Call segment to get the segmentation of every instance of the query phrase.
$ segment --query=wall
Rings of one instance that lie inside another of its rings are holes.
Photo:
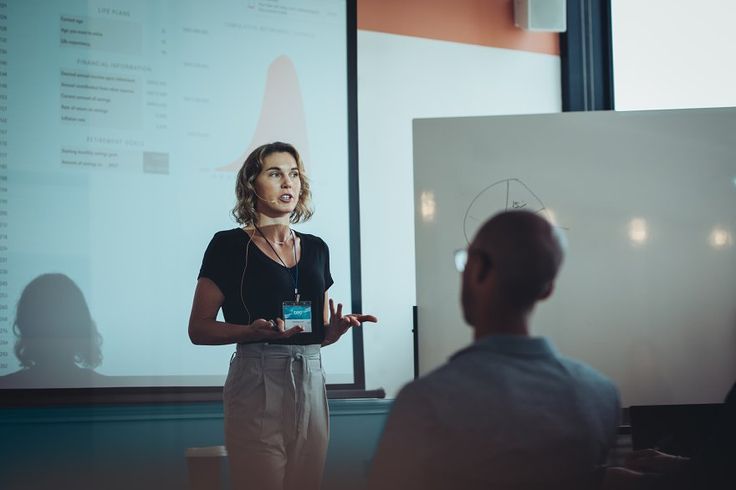
[[[389,397],[394,397],[403,384],[413,378],[412,307],[416,303],[415,282],[413,187],[412,122],[413,118],[559,112],[561,107],[560,62],[557,34],[526,32],[513,27],[512,0],[403,1],[379,0],[359,0],[358,5],[358,86],[362,289],[364,311],[377,314],[380,325],[365,325],[366,388],[384,387]],[[461,172],[463,162],[447,162]],[[449,302],[457,302],[457,296],[445,298]]]

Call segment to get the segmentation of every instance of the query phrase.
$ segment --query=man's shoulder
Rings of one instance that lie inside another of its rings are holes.
[[[559,361],[565,366],[568,372],[577,377],[590,380],[590,381],[605,384],[614,385],[613,381],[600,371],[581,360],[576,359],[564,356],[558,356]]]
[[[568,374],[574,379],[577,384],[585,389],[596,392],[602,396],[606,397],[617,403],[619,395],[617,386],[610,378],[598,370],[583,361],[563,356],[559,356],[559,361],[565,368]]]
[[[508,382],[515,377],[522,362],[511,363],[508,358],[487,351],[455,358],[405,385],[400,394],[406,400],[430,400],[439,395],[445,398],[462,397],[468,394],[478,393],[476,388],[482,385],[485,389],[503,390],[509,387]],[[618,400],[618,391],[614,382],[604,374],[582,361],[564,356],[552,354],[542,368],[523,368],[524,373],[536,372],[539,379],[549,377],[550,382],[577,386],[578,390],[593,392],[612,401]],[[550,369],[554,364],[559,367]]]
[[[406,400],[412,400],[420,402],[430,400],[436,395],[447,392],[457,386],[457,381],[463,377],[462,373],[451,363],[445,363],[426,374],[406,384],[400,391],[399,396]]]

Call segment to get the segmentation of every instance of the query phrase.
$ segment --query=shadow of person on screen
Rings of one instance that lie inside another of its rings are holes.
[[[93,371],[102,361],[102,339],[91,316],[88,306],[81,290],[69,277],[63,274],[54,273],[38,276],[25,287],[19,299],[13,329],[16,336],[15,353],[22,369],[0,377],[0,388],[40,388],[83,387],[101,385],[106,377]]]

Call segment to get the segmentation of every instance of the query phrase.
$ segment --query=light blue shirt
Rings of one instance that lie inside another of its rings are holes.
[[[408,489],[574,489],[594,486],[598,475],[597,467],[605,462],[608,451],[615,441],[620,409],[618,391],[609,379],[585,364],[560,356],[546,338],[519,336],[489,336],[456,353],[445,365],[404,387],[396,399],[374,459],[369,488],[377,490]]]

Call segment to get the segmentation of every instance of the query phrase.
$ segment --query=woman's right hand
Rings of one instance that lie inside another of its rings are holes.
[[[285,325],[282,319],[278,318],[274,320],[258,319],[247,326],[247,330],[244,341],[282,340],[291,337],[303,331],[303,327],[296,326],[285,331]]]

